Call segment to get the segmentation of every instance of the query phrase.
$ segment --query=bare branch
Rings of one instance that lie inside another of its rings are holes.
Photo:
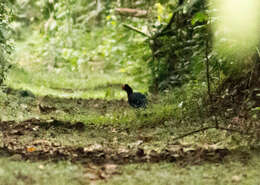
[[[136,32],[140,34],[149,38],[151,38],[151,36],[149,34],[145,33],[134,27],[130,25],[124,24],[123,25],[123,26]]]
[[[138,17],[146,17],[148,13],[146,10],[133,9],[127,8],[116,8],[115,11],[121,15],[127,16]]]

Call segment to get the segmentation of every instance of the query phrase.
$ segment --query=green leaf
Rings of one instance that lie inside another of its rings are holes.
[[[198,22],[203,22],[208,20],[208,15],[206,13],[202,12],[197,12],[199,13],[196,13],[193,17],[191,21],[191,24],[194,25]]]
[[[260,107],[256,107],[251,110],[255,111],[260,111]]]

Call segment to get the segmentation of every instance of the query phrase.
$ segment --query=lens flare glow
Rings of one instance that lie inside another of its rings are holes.
[[[260,0],[216,0],[212,7],[213,13],[212,19],[215,26],[213,26],[215,35],[214,34],[215,47],[222,48],[222,50],[227,50],[231,49],[234,54],[241,54],[241,52],[247,52],[258,46],[260,39],[260,16],[259,10],[260,6]]]

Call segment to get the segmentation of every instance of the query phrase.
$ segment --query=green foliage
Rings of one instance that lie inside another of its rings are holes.
[[[180,88],[175,88],[169,91],[170,92],[166,91],[167,93],[164,98],[164,101],[169,103],[170,107],[173,107],[173,115],[175,120],[183,125],[189,126],[193,126],[193,124],[197,125],[201,123],[203,119],[204,119],[208,116],[207,115],[205,107],[205,98],[206,90],[207,88],[206,83],[201,83],[201,82],[197,80],[195,81],[191,81],[187,83]]]
[[[205,41],[208,35],[207,21],[209,19],[204,7],[204,2],[186,3],[182,8],[177,7],[177,2],[172,2],[153,1],[146,3],[142,1],[137,5],[129,3],[128,5],[134,8],[149,8],[151,15],[146,19],[136,19],[131,17],[123,18],[116,14],[113,9],[119,5],[124,5],[123,1],[119,3],[114,1],[100,1],[102,6],[100,13],[97,9],[98,4],[84,1],[71,1],[41,1],[38,3],[31,1],[27,1],[26,7],[32,7],[42,12],[42,16],[37,17],[41,19],[40,24],[36,21],[32,20],[35,24],[32,28],[34,30],[30,41],[32,53],[47,67],[57,68],[67,68],[71,71],[84,72],[87,68],[91,68],[89,64],[104,62],[104,66],[101,70],[107,71],[112,70],[117,70],[128,75],[134,76],[136,81],[147,84],[161,90],[173,86],[178,86],[183,84],[190,80],[199,79],[203,81],[205,52]],[[143,36],[139,35],[131,30],[127,30],[122,27],[122,23],[132,25],[141,30],[155,36],[147,40]],[[176,20],[169,30],[162,36],[156,37],[156,35],[167,24],[171,17],[172,12],[177,12]],[[217,68],[212,65],[212,69],[219,70],[219,64]],[[30,16],[25,16],[28,20]]]
[[[115,1],[108,3],[108,1],[102,1],[102,12],[97,15],[96,4],[89,1],[49,1],[51,2],[41,1],[36,4],[32,1],[28,1],[24,6],[31,7],[40,11],[46,7],[46,3],[50,6],[48,16],[37,16],[41,19],[40,23],[35,20],[31,21],[32,25],[28,31],[30,35],[20,35],[20,38],[29,38],[27,48],[30,52],[30,56],[35,56],[30,60],[40,61],[41,65],[49,69],[51,68],[55,70],[62,69],[81,73],[82,76],[87,76],[88,71],[99,70],[105,72],[116,70],[116,71],[125,75],[131,75],[135,77],[136,82],[147,83],[150,79],[150,71],[146,68],[151,54],[148,46],[145,42],[145,38],[123,27],[122,23],[132,24],[147,30],[147,26],[142,26],[147,20],[129,18],[125,19],[116,14],[113,10],[117,5]],[[141,3],[140,7],[147,6],[146,3]],[[25,16],[28,21],[30,16]],[[16,23],[21,22],[18,18]],[[101,67],[92,67],[94,66],[103,66]],[[18,15],[21,14],[18,10]],[[17,6],[20,7],[18,2]]]
[[[155,25],[157,30],[152,38],[150,45],[153,52],[153,60],[149,66],[153,72],[153,84],[155,89],[163,89],[175,86],[179,86],[192,79],[201,79],[201,73],[204,69],[205,47],[208,35],[208,16],[204,8],[205,2],[203,1],[199,2],[195,1],[193,2],[188,2],[184,5],[179,7],[177,6],[170,6],[170,10],[172,17],[174,14],[174,21],[170,27],[166,30],[162,31],[162,28],[165,23],[160,23],[159,25]]]
[[[16,21],[13,25],[18,26],[17,31],[22,27],[31,24],[30,30],[33,30],[30,37],[31,50],[39,60],[47,66],[51,66],[56,69],[61,68],[67,68],[71,71],[83,72],[87,68],[91,68],[89,64],[94,63],[104,62],[105,66],[102,70],[117,70],[123,73],[134,76],[137,81],[143,83],[148,83],[153,89],[162,90],[171,87],[180,86],[186,83],[190,80],[198,80],[205,83],[205,69],[206,49],[209,61],[211,78],[220,80],[224,76],[230,76],[248,72],[245,71],[247,64],[242,65],[246,56],[239,60],[236,58],[228,58],[223,52],[214,49],[211,38],[213,34],[211,26],[220,18],[212,15],[214,11],[206,1],[184,1],[183,5],[178,5],[178,1],[140,1],[136,2],[130,1],[108,1],[102,0],[98,1],[52,0],[51,1],[41,0],[36,2],[32,0],[28,0],[23,2],[17,1],[13,1],[15,8]],[[114,9],[117,7],[122,7],[146,9],[149,11],[147,19],[139,19],[131,17],[124,17],[117,14]],[[152,37],[147,39],[137,33],[122,27],[122,23],[131,25],[146,33],[149,33]],[[173,23],[164,31],[173,14],[175,14]],[[24,36],[17,33],[18,39]],[[225,47],[221,47],[225,51]]]
[[[191,24],[194,25],[197,23],[202,23],[206,21],[208,21],[209,18],[207,14],[204,13],[206,12],[200,12],[196,13],[193,17],[191,21]]]
[[[149,67],[152,72],[152,89],[162,90],[171,87],[180,86],[186,83],[190,80],[198,80],[202,83],[206,81],[205,68],[206,64],[205,60],[209,62],[209,67],[210,81],[213,83],[221,80],[226,77],[232,77],[236,78],[245,75],[251,70],[252,62],[248,58],[256,53],[255,48],[250,48],[244,43],[244,49],[238,43],[241,41],[229,39],[224,33],[214,30],[214,25],[218,23],[222,18],[221,15],[215,15],[216,7],[212,7],[210,2],[202,1],[198,1],[185,1],[185,3],[180,6],[176,4],[156,4],[155,8],[158,20],[153,22],[153,28],[152,37],[149,42],[153,57],[152,62],[149,63]],[[169,12],[173,17],[173,21],[169,21],[170,19]],[[218,35],[217,40],[214,40],[214,35]],[[250,50],[249,52],[243,52],[245,49]],[[253,40],[254,43],[259,41]]]
[[[11,46],[10,39],[11,31],[9,26],[9,22],[11,18],[11,11],[10,6],[9,4],[4,2],[5,1],[0,1],[0,85],[2,85],[5,78],[5,75],[7,70],[9,66],[7,57],[11,52],[12,48]]]

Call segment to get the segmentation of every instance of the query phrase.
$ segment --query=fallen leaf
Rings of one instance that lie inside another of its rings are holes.
[[[232,182],[237,182],[241,181],[241,176],[235,175],[233,176],[232,177]]]
[[[27,152],[32,152],[36,151],[36,148],[34,147],[28,147],[27,150]]]
[[[84,176],[89,179],[92,180],[99,180],[100,179],[99,175],[93,172],[88,172],[87,174],[86,172]]]
[[[20,130],[13,130],[9,133],[11,134],[16,135],[24,135],[24,133]]]
[[[138,157],[142,157],[145,156],[144,150],[142,148],[138,148],[136,152],[136,154]]]
[[[44,166],[42,164],[37,167],[40,169],[44,169]]]
[[[102,148],[102,145],[98,144],[94,144],[88,147],[84,147],[83,151],[84,149],[84,152],[89,152],[97,150],[102,150],[103,146]]]
[[[124,148],[119,148],[118,151],[118,153],[128,153],[130,151],[128,149]]]
[[[109,174],[115,174],[117,171],[118,166],[114,164],[105,164],[104,169],[105,167],[105,171]]]
[[[117,130],[114,128],[112,128],[111,131],[113,133],[117,133]]]
[[[115,137],[113,139],[113,144],[118,144],[118,139],[119,138]]]
[[[139,140],[135,143],[137,146],[142,144],[143,142],[143,140]]]
[[[108,175],[105,171],[99,170],[98,173],[98,177],[99,175],[100,179],[105,179],[109,178],[109,173]]]
[[[50,145],[51,143],[49,141],[45,140],[37,140],[33,142],[33,145],[39,145],[43,144]]]

